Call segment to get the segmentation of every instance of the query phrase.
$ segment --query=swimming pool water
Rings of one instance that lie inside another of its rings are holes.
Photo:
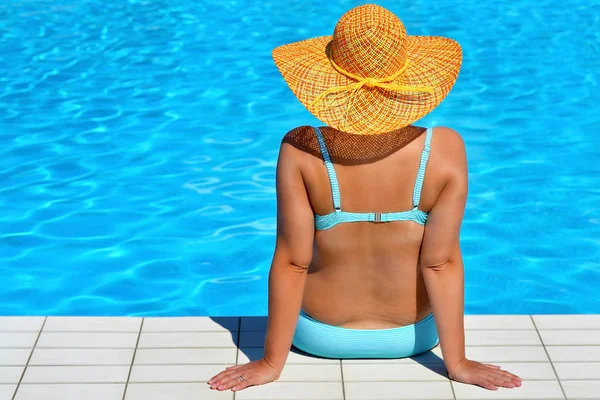
[[[0,5],[0,315],[267,315],[267,277],[276,233],[274,171],[280,140],[294,126],[318,123],[292,95],[272,62],[270,51],[280,44],[332,33],[337,18],[360,1],[323,2],[314,0],[260,1],[72,1],[14,0]],[[451,126],[463,134],[468,152],[470,189],[462,235],[465,275],[466,313],[600,313],[600,163],[600,1],[576,0],[558,8],[555,1],[483,2],[472,0],[442,0],[433,2],[378,1],[401,17],[410,35],[443,35],[460,41],[465,57],[459,78],[448,98],[419,124]]]

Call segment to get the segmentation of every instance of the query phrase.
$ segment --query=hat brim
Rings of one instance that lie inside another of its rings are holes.
[[[288,44],[275,48],[272,53],[274,61],[287,84],[299,100],[309,111],[326,124],[349,133],[362,134],[375,134],[391,131],[411,124],[430,112],[447,96],[456,81],[462,62],[462,51],[460,45],[452,39],[436,36],[408,36],[404,39],[409,63],[406,69],[393,83],[416,86],[427,86],[433,89],[433,93],[394,90],[363,86],[350,100],[350,92],[344,91],[328,95],[324,100],[327,106],[312,104],[317,96],[330,88],[352,84],[354,80],[343,75],[333,68],[327,56],[327,48],[333,36],[323,36]],[[348,103],[352,99],[351,109]]]

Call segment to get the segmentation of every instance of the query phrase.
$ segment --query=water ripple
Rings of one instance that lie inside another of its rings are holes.
[[[278,45],[330,33],[342,12],[363,2],[356,0],[328,4],[313,0],[298,2],[149,1],[105,2],[86,0],[64,4],[49,0],[17,0],[0,3],[0,169],[0,267],[2,274],[0,314],[45,315],[263,315],[267,312],[267,279],[276,235],[275,168],[282,135],[294,126],[318,123],[293,96],[272,62],[271,50]],[[469,161],[469,195],[462,233],[467,313],[600,313],[597,290],[600,285],[600,166],[597,162],[600,91],[600,9],[596,1],[575,0],[560,9],[550,0],[511,2],[437,1],[424,4],[383,0],[378,3],[399,14],[411,35],[447,35],[461,42],[464,58],[457,84],[443,104],[418,123],[425,125],[448,125],[463,133]]]

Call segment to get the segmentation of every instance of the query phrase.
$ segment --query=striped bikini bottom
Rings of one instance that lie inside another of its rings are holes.
[[[311,317],[301,309],[292,343],[297,348],[311,354],[323,357],[334,358],[400,358],[407,357],[428,351],[435,347],[439,342],[436,325],[432,313],[413,324],[396,328],[376,329],[357,329],[334,326],[323,323]]]

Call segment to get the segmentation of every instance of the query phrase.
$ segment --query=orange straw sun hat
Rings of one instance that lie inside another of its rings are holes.
[[[277,47],[273,51],[273,58],[283,77],[295,95],[308,110],[327,125],[348,133],[359,134],[376,134],[391,131],[409,125],[434,109],[448,94],[455,82],[461,65],[462,53],[460,45],[452,39],[436,36],[408,36],[402,22],[388,10],[372,3],[351,9],[340,18],[335,27],[333,35],[314,38]]]

